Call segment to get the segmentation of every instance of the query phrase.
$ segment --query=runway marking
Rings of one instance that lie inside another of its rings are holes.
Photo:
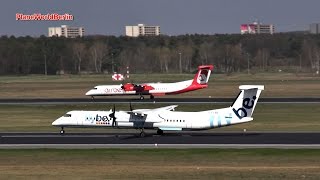
[[[113,103],[120,104],[127,104],[130,102],[96,102],[92,103],[84,102],[21,102],[13,103],[7,102],[9,103],[0,103],[0,105],[61,105],[70,104],[68,105],[77,104],[115,104]],[[182,104],[191,104],[189,103],[198,104],[229,104],[233,102],[228,102],[186,102],[179,101],[175,102],[169,102],[171,101],[166,102],[162,101],[164,102],[134,102],[134,104],[169,104],[173,103]],[[259,102],[259,104],[320,104],[320,101],[312,102],[300,102],[296,101],[298,102]]]
[[[286,149],[320,149],[320,144],[0,144],[0,149],[35,149],[42,148],[65,149],[86,149],[109,148],[176,148],[180,149],[189,148],[221,148],[242,149],[263,148]]]
[[[60,137],[62,138],[67,137],[72,137],[76,138],[87,137],[93,137],[91,138],[98,137],[127,137],[132,135],[60,135],[56,134],[58,135],[8,135],[0,136],[0,137],[5,138],[42,138],[55,137],[53,138]]]

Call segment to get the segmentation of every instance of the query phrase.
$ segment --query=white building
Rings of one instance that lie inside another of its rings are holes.
[[[263,24],[255,22],[252,24],[241,24],[240,27],[240,33],[243,34],[274,34],[275,32],[275,28],[273,24]]]
[[[160,26],[148,26],[144,24],[139,24],[136,26],[126,26],[125,29],[126,36],[134,37],[143,36],[159,36],[161,34],[160,31]]]
[[[55,36],[59,36],[57,37],[63,36],[69,38],[74,38],[80,36],[80,37],[84,36],[84,28],[82,27],[72,27],[65,25],[60,26],[62,27],[49,27],[48,30],[48,36],[50,37]]]

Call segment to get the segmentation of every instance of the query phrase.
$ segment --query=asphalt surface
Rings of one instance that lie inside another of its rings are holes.
[[[0,104],[4,105],[17,104],[70,104],[93,103],[113,103],[111,104],[118,103],[127,103],[131,102],[136,103],[232,103],[234,100],[234,98],[211,98],[164,98],[148,99],[140,100],[136,98],[97,98],[93,100],[90,98],[48,98],[42,99],[44,98],[34,99],[9,99],[11,98],[0,99]],[[260,98],[259,101],[261,103],[320,103],[320,97],[311,97],[309,98]]]
[[[0,145],[21,144],[74,144],[74,145],[79,144],[87,145],[94,144],[107,144],[111,145],[132,144],[144,145],[153,144],[161,145],[162,144],[189,145],[188,146],[205,144],[218,145],[232,145],[236,144],[241,145],[255,145],[264,144],[275,145],[279,144],[304,145],[320,145],[320,133],[289,133],[275,132],[273,133],[257,132],[221,133],[205,133],[197,132],[167,133],[163,135],[149,134],[142,138],[138,136],[138,130],[137,133],[123,133],[119,134],[109,133],[67,133],[63,135],[56,133],[0,133]]]

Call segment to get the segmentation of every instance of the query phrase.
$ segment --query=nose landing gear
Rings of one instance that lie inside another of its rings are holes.
[[[61,135],[63,135],[65,132],[63,127],[61,127],[60,134]]]

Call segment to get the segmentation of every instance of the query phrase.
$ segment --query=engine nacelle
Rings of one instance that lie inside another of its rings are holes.
[[[136,85],[129,83],[127,83],[121,86],[121,88],[125,91],[135,91],[135,87],[134,86]]]

